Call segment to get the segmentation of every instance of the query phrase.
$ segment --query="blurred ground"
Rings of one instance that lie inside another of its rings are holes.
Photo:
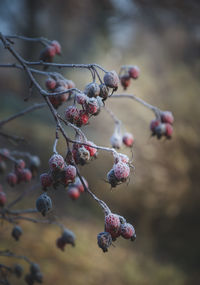
[[[25,252],[40,264],[45,274],[45,284],[63,284],[68,282],[75,284],[154,284],[200,284],[199,265],[200,252],[199,207],[200,196],[199,187],[200,152],[199,141],[199,72],[200,30],[198,13],[199,5],[198,1],[116,1],[60,1],[59,6],[53,1],[13,1],[12,7],[8,1],[1,2],[0,19],[3,32],[22,34],[29,36],[43,36],[61,41],[64,56],[55,60],[63,62],[85,63],[96,62],[108,69],[119,69],[122,64],[137,64],[141,70],[141,78],[134,82],[128,91],[163,109],[171,110],[175,116],[174,135],[171,141],[159,141],[150,137],[149,124],[154,115],[148,110],[134,102],[121,99],[110,99],[107,104],[124,124],[124,129],[134,133],[136,140],[134,148],[134,164],[136,168],[129,184],[110,191],[109,186],[104,181],[107,172],[112,166],[112,157],[102,152],[96,160],[80,170],[88,180],[93,190],[98,196],[106,201],[113,211],[125,216],[136,226],[137,239],[135,243],[120,241],[104,255],[96,246],[96,234],[103,230],[102,212],[91,198],[83,197],[76,203],[72,203],[63,189],[49,192],[55,204],[54,214],[61,218],[66,225],[77,234],[77,248],[66,248],[66,253],[59,252],[54,245],[59,234],[56,228],[50,226],[40,227],[23,223],[24,235],[21,242],[16,245],[9,237],[10,226],[4,225],[5,231],[1,229],[1,248],[4,244],[19,253]],[[11,133],[25,137],[28,143],[19,145],[19,149],[29,151],[40,156],[42,161],[41,172],[47,168],[47,162],[51,154],[54,137],[54,123],[49,112],[39,110],[7,125],[6,130]],[[41,99],[36,92],[27,104],[22,100],[27,94],[27,84],[21,72],[11,70],[0,70],[1,101],[0,108],[0,119],[10,115]],[[113,131],[113,122],[103,110],[99,117],[92,119],[89,126],[84,129],[89,139],[100,145],[109,145],[109,139]],[[80,89],[90,80],[88,71],[66,71],[62,73],[74,81]],[[37,58],[39,53],[38,47],[23,44],[18,47],[28,57]],[[34,206],[34,200],[40,192],[40,188],[30,197],[26,198],[22,207]],[[9,195],[15,196],[22,190],[19,186],[15,189],[6,188]],[[9,62],[13,60],[3,51],[0,55],[1,62]],[[60,142],[59,149],[61,153],[65,152],[65,144]],[[5,145],[5,141],[0,137],[0,147]],[[20,12],[24,15],[25,20],[22,24]],[[8,148],[16,148],[11,144],[6,142]],[[131,155],[126,149],[122,149],[124,153]]]

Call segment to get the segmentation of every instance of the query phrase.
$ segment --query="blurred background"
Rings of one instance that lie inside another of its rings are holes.
[[[25,254],[40,265],[44,276],[44,284],[96,284],[152,285],[159,284],[200,284],[200,231],[199,226],[200,216],[199,205],[200,201],[199,180],[200,161],[199,126],[200,101],[199,96],[200,52],[200,2],[193,0],[100,0],[47,0],[5,0],[0,2],[0,25],[2,33],[23,35],[33,37],[43,36],[52,40],[58,40],[62,46],[62,57],[57,57],[55,61],[65,63],[97,63],[109,70],[119,71],[121,65],[128,64],[139,65],[141,72],[140,78],[133,82],[127,93],[134,94],[164,110],[169,110],[173,112],[175,119],[173,139],[169,141],[163,140],[159,141],[150,137],[149,124],[154,117],[151,111],[133,101],[122,99],[110,99],[106,103],[123,123],[124,131],[132,132],[135,136],[134,155],[135,170],[128,186],[124,184],[112,190],[104,180],[113,163],[112,156],[107,153],[100,152],[97,160],[81,168],[81,173],[85,176],[96,195],[107,203],[113,212],[124,216],[136,227],[137,239],[134,243],[120,239],[105,255],[96,245],[96,235],[104,229],[103,213],[95,201],[85,194],[76,202],[70,201],[64,188],[49,192],[54,204],[53,215],[77,235],[77,244],[75,248],[67,247],[64,253],[56,248],[55,241],[61,233],[55,226],[21,223],[24,233],[19,243],[13,241],[10,235],[11,227],[8,223],[0,228],[0,248],[8,248],[19,254]],[[27,142],[16,145],[0,137],[0,147],[6,147],[10,149],[26,150],[41,157],[41,173],[47,170],[49,157],[51,156],[55,133],[55,124],[48,109],[42,109],[29,114],[5,125],[4,132],[24,137]],[[23,99],[28,95],[28,82],[26,76],[19,70],[0,69],[0,120],[11,115],[36,102],[43,102],[36,91],[27,103]],[[100,145],[109,146],[114,127],[113,121],[103,109],[99,116],[90,120],[89,126],[83,128],[89,139]],[[63,75],[75,82],[77,87],[81,89],[91,80],[89,71],[65,69],[61,71]],[[27,59],[38,59],[41,45],[17,41],[16,49]],[[41,191],[40,187],[33,193],[24,199],[16,208],[34,207],[35,200]],[[18,196],[25,186],[18,186],[12,189],[5,185],[5,178],[1,176],[0,181],[10,199]],[[0,63],[13,62],[13,58],[1,46]],[[62,139],[59,143],[59,151],[64,155],[66,147]],[[122,152],[130,156],[130,151],[122,147]],[[0,258],[0,262],[12,263],[13,261]],[[11,277],[12,284],[24,284],[15,280]],[[44,85],[44,77],[39,80]],[[67,130],[72,137],[74,132]],[[59,113],[64,114],[62,106]]]

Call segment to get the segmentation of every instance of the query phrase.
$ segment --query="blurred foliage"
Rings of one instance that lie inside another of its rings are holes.
[[[137,64],[141,69],[141,78],[133,83],[128,93],[133,93],[162,109],[171,110],[175,115],[174,136],[171,141],[159,141],[150,137],[149,124],[153,117],[152,113],[135,102],[121,99],[110,99],[107,104],[124,123],[124,129],[133,133],[136,139],[134,147],[134,164],[136,168],[128,186],[124,185],[110,191],[109,185],[104,182],[107,171],[112,167],[113,159],[106,153],[100,152],[97,160],[80,169],[87,179],[92,189],[98,196],[106,201],[113,211],[125,216],[136,226],[137,242],[132,244],[124,241],[120,242],[105,255],[96,246],[96,234],[103,229],[102,213],[94,201],[86,196],[72,204],[63,188],[50,192],[55,205],[54,214],[62,219],[77,234],[77,247],[66,249],[65,255],[52,246],[59,233],[50,226],[41,227],[23,224],[25,234],[18,247],[7,238],[9,231],[1,230],[1,242],[19,253],[25,252],[40,264],[45,274],[45,284],[62,284],[66,282],[77,284],[158,284],[200,284],[199,265],[200,250],[199,209],[200,196],[199,187],[200,154],[199,133],[199,113],[200,109],[199,92],[200,50],[199,1],[158,1],[154,0],[144,1],[119,0],[105,1],[92,0],[82,1],[53,1],[21,1],[1,1],[0,6],[0,21],[3,32],[22,34],[29,36],[43,36],[61,41],[64,55],[56,61],[80,63],[96,62],[108,69],[119,69],[122,64]],[[41,172],[47,169],[47,162],[51,154],[54,137],[54,123],[49,111],[40,110],[7,124],[6,130],[10,133],[25,137],[27,142],[17,147],[22,150],[28,150],[34,154],[40,155],[42,161]],[[0,70],[1,101],[0,108],[0,119],[8,116],[41,99],[37,93],[27,103],[22,100],[27,94],[28,82],[20,71]],[[90,125],[84,129],[89,139],[100,145],[109,145],[109,139],[113,131],[113,122],[103,110],[98,117],[91,120]],[[80,89],[91,80],[87,71],[64,70],[63,74],[74,80]],[[40,46],[20,43],[18,49],[27,58],[38,58]],[[34,199],[40,193],[40,188],[33,195],[25,199],[24,204],[18,205],[24,207],[34,205]],[[22,191],[21,186],[14,189],[5,189],[10,196],[15,196]],[[11,62],[12,58],[3,51],[0,55],[1,62]],[[16,146],[0,138],[0,147],[16,148]],[[59,151],[64,154],[66,147],[63,140],[59,145]],[[124,153],[131,155],[127,149],[121,149]],[[21,13],[25,20],[21,21]],[[73,137],[73,131],[68,131]]]

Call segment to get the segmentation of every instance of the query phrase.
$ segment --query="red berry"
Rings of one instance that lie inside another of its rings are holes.
[[[99,107],[97,99],[93,98],[90,98],[87,103],[86,106],[86,110],[88,113],[93,115],[97,113],[99,108]]]
[[[114,173],[116,177],[118,180],[123,182],[126,181],[126,180],[128,177],[130,173],[130,169],[128,165],[127,164],[122,162],[117,162],[119,163],[114,164],[113,169],[114,169]]]
[[[54,90],[56,86],[56,82],[53,78],[49,77],[49,79],[48,77],[45,83],[48,90]]]
[[[97,155],[97,149],[92,146],[96,146],[93,142],[89,141],[85,142],[91,146],[84,145],[84,146],[90,153],[90,155],[91,157],[95,155],[96,153]]]
[[[114,214],[110,213],[112,214],[108,214],[105,218],[105,231],[110,233],[112,237],[113,239],[114,237],[114,239],[120,235],[120,229],[121,223],[118,215]]]
[[[126,90],[128,86],[129,86],[131,82],[130,77],[129,75],[124,75],[120,77],[120,81],[122,86],[124,89],[125,90]]]
[[[125,223],[121,225],[121,227],[120,232],[122,237],[126,239],[128,239],[135,240],[136,236],[134,227],[130,224],[129,223]]]
[[[81,126],[87,124],[89,119],[89,117],[88,113],[84,110],[79,110],[78,119],[76,122],[77,127],[78,126]]]
[[[165,124],[166,128],[165,135],[169,140],[171,138],[173,131],[173,126],[172,128],[171,124],[167,123]]]
[[[56,53],[56,50],[54,46],[52,45],[50,45],[48,46],[41,51],[40,55],[40,59],[47,62],[51,62]]]
[[[75,185],[78,189],[80,193],[83,193],[85,191],[84,188],[84,187],[79,177],[76,177],[75,181],[74,185],[75,183]],[[86,187],[88,188],[88,183],[84,177],[82,175],[82,178]]]
[[[68,165],[64,168],[63,173],[63,177],[62,179],[65,185],[67,185],[71,182],[73,182],[76,176],[76,168],[72,165]]]
[[[76,106],[71,106],[67,107],[67,108],[65,112],[65,117],[69,122],[74,123],[79,120],[79,111]]]
[[[57,154],[55,154],[50,158],[49,162],[49,166],[52,171],[63,170],[63,169],[65,165],[64,159],[61,155]]]
[[[73,200],[77,200],[79,198],[80,194],[80,193],[77,187],[73,186],[71,186],[68,190],[68,194],[71,199]]]
[[[21,159],[19,160],[15,163],[15,170],[16,174],[22,173],[20,172],[25,168],[25,164],[24,160]]]
[[[73,81],[68,79],[67,82],[69,90],[70,89],[75,88],[76,87],[74,82]]]
[[[161,112],[161,120],[164,124],[165,123],[173,124],[174,120],[174,118],[171,112],[169,111],[165,111]]]
[[[78,104],[83,105],[85,104],[87,100],[87,96],[83,93],[77,93],[76,96],[76,100]]]
[[[117,71],[111,70],[113,71],[106,72],[103,79],[106,86],[112,88],[117,89],[119,84],[119,78],[116,72]]]
[[[120,161],[124,163],[127,163],[128,165],[129,160],[128,156],[124,154],[120,153],[117,154],[119,155],[115,157],[115,163],[114,161],[115,164],[119,162]]]
[[[53,181],[51,177],[48,173],[44,173],[40,175],[40,181],[42,186],[44,190],[48,187],[50,187],[52,185]]]
[[[55,108],[57,109],[61,104],[60,98],[56,95],[57,96],[53,95],[48,97],[51,103],[54,107]]]
[[[0,155],[0,159],[5,159],[10,155],[10,151],[8,149],[4,148],[2,149],[0,149],[0,153],[2,154],[2,156]]]
[[[61,53],[61,47],[58,41],[55,40],[51,42],[51,44],[55,49],[55,53],[60,55]]]
[[[32,174],[30,170],[26,168],[27,169],[23,169],[21,172],[20,177],[21,175],[20,179],[21,181],[26,182],[30,182],[32,178]]]
[[[130,77],[134,79],[137,79],[139,76],[140,71],[138,67],[136,66],[132,66],[131,68],[130,66],[129,73]]]
[[[5,204],[7,199],[6,198],[6,194],[4,192],[0,192],[0,207],[3,207]]]
[[[12,187],[16,185],[18,181],[17,175],[14,173],[12,172],[8,174],[7,177],[7,182],[11,187],[12,185]]]
[[[123,143],[127,146],[130,147],[132,147],[134,140],[133,135],[130,133],[125,133],[122,138]]]
[[[154,133],[155,132],[155,128],[160,125],[161,122],[159,121],[161,120],[155,119],[151,121],[150,126],[150,130]]]

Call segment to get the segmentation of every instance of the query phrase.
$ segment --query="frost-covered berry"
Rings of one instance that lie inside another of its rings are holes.
[[[97,149],[93,146],[96,146],[93,142],[89,141],[85,142],[91,146],[85,145],[84,146],[89,152],[91,157],[95,156],[97,153]]]
[[[12,230],[12,233],[11,233],[13,237],[16,241],[18,241],[23,232],[21,227],[17,225],[15,225]]]
[[[112,168],[107,174],[107,178],[108,182],[111,186],[112,187],[116,187],[117,186],[119,181],[117,179],[114,173],[114,171]]]
[[[157,128],[160,124],[161,123],[159,119],[155,119],[151,121],[150,126],[150,131],[151,129],[152,133],[155,133],[156,126]]]
[[[115,214],[111,213],[111,214],[106,215],[105,220],[105,231],[110,233],[113,239],[114,239],[120,235],[120,228],[121,224],[119,216]]]
[[[121,225],[121,227],[120,232],[122,237],[126,239],[131,239],[133,242],[136,238],[136,235],[134,227],[130,224],[129,223],[125,223]]]
[[[140,73],[140,69],[136,66],[133,66],[129,68],[129,74],[131,78],[136,79],[138,78]]]
[[[78,189],[80,193],[83,193],[85,191],[84,188],[84,187],[79,177],[76,177],[75,181],[74,185],[75,183],[75,185]],[[86,187],[88,188],[88,183],[86,179],[82,176],[82,179]]]
[[[26,167],[24,166],[26,165],[24,160],[21,159],[19,160],[15,163],[15,171],[18,172],[19,170],[19,172]]]
[[[55,89],[56,86],[56,82],[53,78],[49,77],[48,77],[45,83],[47,89],[51,91]]]
[[[68,193],[69,197],[73,200],[77,200],[79,198],[80,194],[80,193],[77,187],[76,186],[72,186],[68,188]]]
[[[74,122],[78,121],[79,117],[79,111],[76,106],[71,106],[67,107],[67,108],[65,112],[65,116],[66,120],[67,120],[72,123],[76,123]]]
[[[130,133],[125,133],[122,138],[123,143],[128,147],[132,147],[132,146],[134,142],[134,138],[132,134]]]
[[[88,113],[93,115],[97,113],[99,109],[99,105],[98,102],[96,98],[91,98],[87,101],[86,106],[86,110]]]
[[[17,175],[13,172],[10,172],[7,176],[7,183],[12,187],[16,185],[18,181]]]
[[[65,185],[67,185],[71,182],[73,182],[76,176],[76,168],[72,165],[67,165],[64,169],[62,173],[62,180]]]
[[[111,144],[113,148],[119,149],[121,147],[122,143],[122,138],[121,134],[120,134],[116,132],[114,132],[114,133],[110,139]]]
[[[129,159],[127,155],[121,153],[117,153],[119,154],[115,157],[115,161],[114,162],[115,164],[119,162],[120,161],[124,163],[128,163],[127,164],[129,163]]]
[[[131,82],[130,76],[128,75],[124,75],[120,77],[120,81],[122,86],[124,89],[125,91],[127,88],[127,86],[128,88]]]
[[[114,173],[118,181],[122,181],[122,182],[126,181],[126,180],[128,177],[130,173],[130,169],[128,165],[127,164],[122,162],[117,162],[119,163],[114,164],[113,169],[114,169]]]
[[[117,89],[119,85],[119,78],[116,72],[117,71],[111,70],[113,71],[106,72],[103,79],[106,86],[114,89]]]
[[[89,113],[88,115],[87,111],[83,110],[79,110],[78,114],[78,118],[77,118],[76,122],[75,122],[78,127],[82,127],[80,126],[85,125],[88,123],[89,117]]]
[[[88,83],[90,84],[86,85],[84,92],[87,96],[91,98],[91,97],[95,97],[99,96],[100,92],[100,88],[98,84],[94,82],[92,83]]]
[[[49,163],[50,170],[54,171],[63,170],[64,166],[65,166],[65,162],[63,157],[62,156],[58,154],[55,154],[50,158]]]
[[[39,168],[41,164],[40,159],[38,156],[31,156],[30,160],[30,164],[29,167],[32,172],[33,173],[37,172],[37,171]]]
[[[23,267],[21,265],[17,264],[15,264],[13,268],[13,271],[15,275],[19,278],[22,276],[23,272]]]
[[[20,174],[20,181],[26,182],[30,182],[32,178],[32,174],[30,170],[26,168],[22,170]]]
[[[106,85],[102,83],[102,84],[99,85],[100,89],[100,94],[99,95],[104,101],[108,98],[109,94],[109,89]]]
[[[161,123],[155,128],[154,133],[157,137],[159,140],[164,134],[165,136],[166,130],[166,124],[165,123]]]
[[[4,148],[0,150],[1,155],[0,153],[0,159],[6,159],[8,156],[9,158],[10,152],[7,148]]]
[[[165,123],[173,124],[174,120],[174,118],[171,112],[169,111],[165,111],[161,112],[161,120],[164,124]]]
[[[110,233],[108,232],[102,232],[98,234],[97,236],[97,240],[98,246],[104,251],[102,252],[107,252],[108,250],[108,249],[112,243],[112,238]]]
[[[74,82],[71,80],[67,79],[66,82],[67,80],[68,88],[71,89],[76,87]]]
[[[42,194],[37,198],[36,203],[36,208],[44,217],[48,211],[52,208],[52,202],[50,197],[44,193],[45,194]]]
[[[55,40],[51,42],[51,44],[55,49],[55,53],[59,55],[61,54],[61,46],[59,42]]]
[[[42,186],[45,191],[46,189],[46,188],[51,186],[53,182],[51,175],[48,174],[48,173],[44,173],[40,175],[40,181]]]
[[[89,98],[83,93],[77,93],[76,96],[76,100],[78,104],[83,105],[87,102],[87,98]]]
[[[172,128],[171,124],[167,123],[165,124],[166,126],[165,136],[169,139],[170,139],[173,133],[173,126]]]
[[[54,107],[55,108],[57,109],[61,104],[61,102],[59,96],[56,95],[56,96],[53,95],[48,97],[51,103]]]
[[[5,192],[1,191],[0,192],[0,207],[3,207],[6,203],[7,200]]]
[[[71,231],[67,229],[66,228],[63,232],[61,237],[66,244],[72,244],[70,245],[75,246],[75,241],[76,237],[74,233]]]

